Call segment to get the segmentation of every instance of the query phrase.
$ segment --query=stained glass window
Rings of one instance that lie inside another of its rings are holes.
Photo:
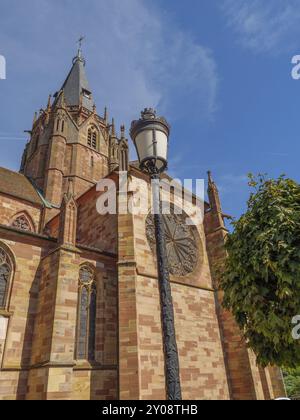
[[[89,266],[84,266],[80,268],[79,277],[79,297],[78,318],[77,341],[76,351],[78,360],[84,360],[95,361],[95,340],[96,318],[96,305],[97,295],[94,270]]]
[[[78,341],[77,356],[80,359],[85,359],[87,351],[86,347],[87,327],[88,327],[87,320],[88,316],[87,312],[88,308],[88,291],[86,287],[81,288],[80,298],[79,321]]]
[[[12,271],[12,267],[10,259],[5,250],[0,246],[0,307],[1,309],[5,308],[6,304],[7,297],[10,278],[11,278]]]
[[[88,352],[88,356],[89,360],[94,360],[95,358],[95,341],[96,319],[96,289],[94,284],[92,288],[90,296],[89,320],[89,335]]]

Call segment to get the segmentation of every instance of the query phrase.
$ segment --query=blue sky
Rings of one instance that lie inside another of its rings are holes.
[[[221,192],[224,211],[238,217],[244,209],[249,192],[247,184],[247,173],[267,172],[271,177],[284,173],[299,182],[300,82],[291,78],[291,58],[300,52],[300,0],[292,0],[119,0],[1,0],[0,19],[0,54],[7,58],[7,80],[0,80],[0,165],[17,170],[26,140],[23,130],[30,129],[34,112],[46,105],[48,95],[59,89],[70,68],[72,58],[76,51],[76,39],[85,34],[84,54],[87,60],[87,72],[99,112],[107,105],[111,116],[128,127],[144,106],[154,106],[171,122],[170,173],[180,178],[204,178],[208,169],[212,170]]]

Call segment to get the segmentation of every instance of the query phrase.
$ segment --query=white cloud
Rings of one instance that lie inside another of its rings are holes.
[[[298,46],[297,42],[300,35],[299,24],[300,26],[300,13],[299,0],[222,0],[222,10],[226,18],[228,25],[239,35],[239,43],[245,47],[257,52],[279,53],[279,52],[292,50]]]
[[[141,109],[147,106],[155,106],[170,119],[193,117],[200,119],[212,117],[216,108],[218,80],[216,64],[212,52],[204,46],[193,40],[191,36],[177,27],[163,11],[155,7],[155,3],[144,0],[89,0],[88,5],[80,0],[28,0],[24,2],[3,0],[0,21],[0,35],[4,47],[9,45],[22,64],[22,71],[28,74],[35,72],[37,91],[43,77],[44,89],[53,89],[54,74],[57,81],[56,90],[65,75],[58,73],[58,62],[69,63],[75,50],[75,40],[82,34],[87,37],[83,48],[87,61],[87,73],[97,104],[103,108],[106,104],[118,121],[127,123],[138,116]],[[24,90],[30,90],[28,83]],[[51,82],[51,87],[46,85]]]
[[[220,191],[222,195],[228,194],[237,193],[244,191],[248,191],[248,184],[249,180],[247,176],[246,175],[226,174],[222,176],[221,175],[220,180],[217,184],[218,184],[219,191]]]
[[[108,89],[103,95],[118,114],[122,114],[128,120],[136,116],[141,109],[146,106],[154,106],[171,118],[185,117],[192,114],[199,118],[209,117],[215,112],[218,80],[215,61],[210,50],[197,43],[187,34],[180,30],[159,10],[155,9],[152,3],[139,0],[113,0],[109,2],[102,1],[100,6],[94,4],[96,17],[104,14],[98,25],[100,29],[99,38],[106,41],[100,45],[104,55],[99,55],[97,64],[102,70],[98,86],[106,85]],[[98,49],[98,45],[94,45],[95,54]]]

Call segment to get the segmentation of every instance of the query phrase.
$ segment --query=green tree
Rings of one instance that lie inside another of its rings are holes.
[[[297,368],[297,369],[284,371],[284,378],[286,386],[287,394],[290,398],[294,398],[300,400],[300,367]]]
[[[290,368],[294,368],[300,365],[300,341],[295,340],[292,336],[292,320],[296,315],[300,315],[300,185],[292,180],[283,176],[276,180],[271,180],[261,175],[256,178],[249,174],[250,180],[249,184],[254,190],[249,199],[247,212],[237,221],[233,221],[233,233],[229,234],[226,246],[228,254],[225,271],[221,281],[221,287],[224,291],[224,307],[232,312],[243,333],[248,345],[256,354],[258,363],[263,366],[274,365]]]

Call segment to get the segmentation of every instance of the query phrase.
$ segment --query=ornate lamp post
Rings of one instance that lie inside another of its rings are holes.
[[[130,134],[135,145],[139,160],[141,170],[150,175],[152,181],[153,195],[154,219],[156,238],[159,286],[160,290],[161,312],[165,359],[165,365],[167,396],[168,400],[182,400],[179,371],[179,362],[174,321],[174,313],[167,261],[166,246],[163,221],[161,208],[160,185],[160,175],[167,169],[167,158],[170,127],[164,118],[156,116],[156,112],[152,109],[145,109],[141,115],[141,119],[132,122]]]

